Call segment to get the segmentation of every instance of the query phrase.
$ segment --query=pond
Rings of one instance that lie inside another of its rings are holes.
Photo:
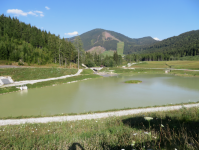
[[[143,75],[125,76],[119,76],[107,77],[96,79],[92,79],[85,81],[81,81],[74,83],[69,84],[65,84],[49,87],[34,89],[30,89],[27,91],[16,92],[2,95],[0,95],[0,117],[16,116],[45,115],[51,115],[65,113],[79,113],[83,112],[103,110],[114,109],[128,108],[149,106],[180,103],[185,102],[192,102],[199,101],[199,78],[184,77],[180,77],[169,75],[153,75],[141,74]],[[129,84],[123,83],[128,80],[140,80],[143,82],[139,84]]]

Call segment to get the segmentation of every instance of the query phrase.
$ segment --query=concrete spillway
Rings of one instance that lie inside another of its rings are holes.
[[[9,77],[5,77],[1,76],[0,79],[0,86],[14,83],[14,82],[11,77],[7,76]]]

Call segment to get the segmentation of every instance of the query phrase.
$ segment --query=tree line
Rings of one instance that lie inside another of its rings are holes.
[[[112,67],[117,66],[122,64],[122,56],[117,54],[117,52],[114,52],[113,56],[107,56],[109,55],[104,56],[100,54],[94,53],[95,54],[88,52],[86,52],[86,56],[85,65],[87,65],[89,67],[99,66]]]
[[[26,62],[30,64],[33,63],[38,63],[39,65],[49,63],[58,63],[58,61],[60,65],[67,64],[71,62],[76,62],[77,58],[77,52],[73,43],[70,42],[63,38],[61,39],[60,37],[43,30],[42,31],[36,27],[29,24],[24,24],[26,23],[21,22],[16,18],[7,17],[2,14],[0,17],[0,59],[3,60],[7,60],[19,62],[17,61],[22,60],[24,61],[22,62]]]
[[[0,17],[0,60],[7,60],[19,62],[21,61],[30,64],[34,64],[36,63],[40,65],[44,65],[48,63],[53,63],[61,65],[68,65],[72,62],[77,64],[78,54],[79,50],[79,58],[80,64],[83,63],[87,64],[91,66],[98,66],[102,65],[107,66],[112,66],[117,65],[121,62],[121,58],[116,54],[113,56],[109,56],[103,57],[102,55],[96,54],[85,53],[81,39],[79,36],[76,36],[74,41],[72,42],[60,37],[50,33],[45,30],[38,29],[37,27],[21,22],[16,18],[6,17],[3,13]]]
[[[191,31],[181,34],[182,35],[172,37],[156,43],[148,46],[138,46],[131,49],[131,53],[135,53],[134,54],[130,54],[125,57],[127,58],[125,59],[130,60],[130,57],[135,59],[135,55],[138,55],[139,59],[143,61],[153,61],[172,60],[177,60],[181,58],[181,57],[190,56],[194,56],[199,55],[199,30],[195,30],[197,31]]]

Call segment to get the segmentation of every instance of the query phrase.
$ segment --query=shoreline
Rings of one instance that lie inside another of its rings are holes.
[[[27,84],[32,84],[40,82],[50,81],[53,80],[64,79],[70,77],[72,77],[80,75],[83,70],[84,69],[79,69],[77,73],[75,74],[62,76],[60,77],[49,78],[45,79],[31,80],[27,80],[23,81],[15,82],[11,84],[5,85],[4,84],[1,88],[9,87],[22,85]]]
[[[34,118],[16,119],[10,119],[0,120],[0,126],[13,125],[18,125],[28,123],[39,123],[58,122],[72,121],[83,120],[87,120],[105,118],[117,116],[124,116],[128,115],[144,113],[148,112],[167,111],[177,110],[182,108],[184,107],[188,108],[193,107],[199,107],[199,103],[195,103],[197,104],[188,104],[182,105],[184,104],[172,106],[162,106],[156,107],[142,108],[123,110],[113,111],[109,112],[105,112],[89,114],[76,115],[66,116],[58,116],[46,117]]]
[[[82,80],[75,80],[70,82],[62,83],[63,84],[68,84],[77,82],[91,79],[93,78],[86,78]],[[37,88],[41,88],[55,86],[60,85],[62,84],[55,84],[48,86],[36,87]],[[22,90],[17,90],[19,91],[14,91],[0,94],[1,95],[7,94],[15,92],[20,92]],[[34,89],[36,88],[32,88],[30,89]],[[28,88],[28,90],[29,90],[29,89]]]

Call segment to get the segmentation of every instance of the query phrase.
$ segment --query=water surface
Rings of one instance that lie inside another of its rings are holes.
[[[26,93],[26,91],[17,92],[1,95],[0,96],[0,117],[13,116],[18,116],[22,115],[26,116],[35,115],[50,115],[64,113],[78,113],[90,111],[105,110],[118,108],[131,107],[129,108],[138,107],[160,105],[174,103],[172,104],[192,101],[199,101],[199,78],[184,77],[180,77],[169,75],[137,75],[135,76],[119,76],[109,77],[97,79],[92,79],[85,81],[81,81],[74,83],[69,84],[65,84],[49,87],[34,89],[29,89]],[[127,84],[123,82],[127,80],[140,80],[144,82],[137,84]]]

